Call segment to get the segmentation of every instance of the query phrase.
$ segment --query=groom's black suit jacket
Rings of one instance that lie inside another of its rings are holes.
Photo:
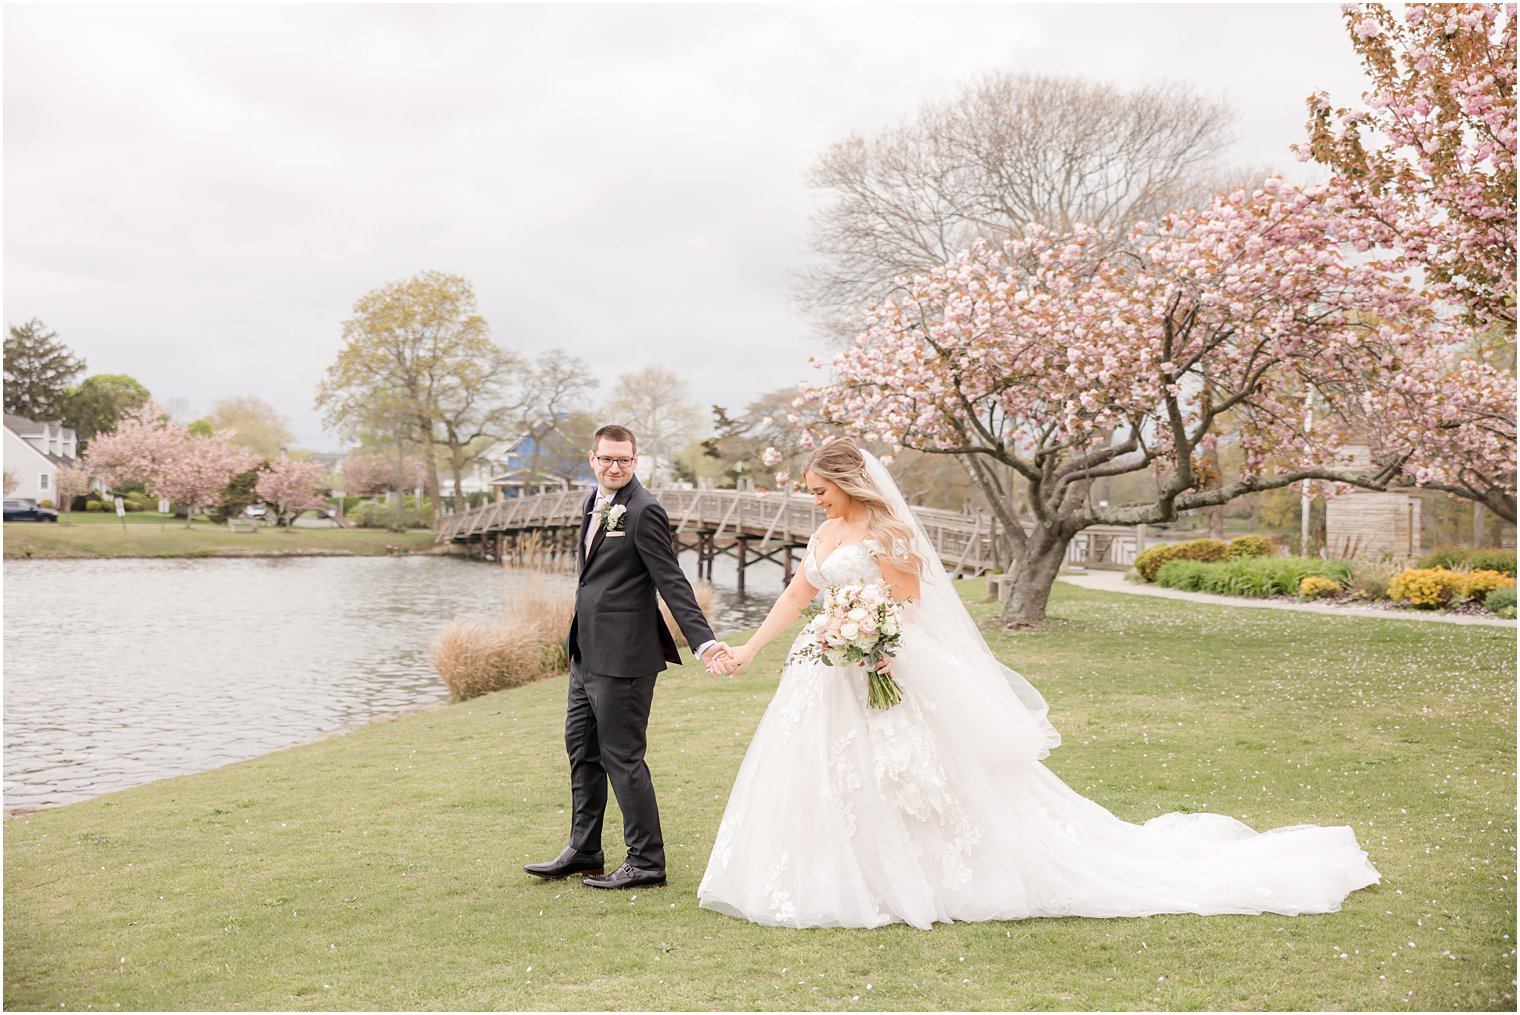
[[[680,661],[677,647],[658,610],[655,593],[658,589],[693,650],[714,637],[679,566],[672,544],[668,513],[636,477],[615,494],[613,503],[628,508],[615,532],[600,526],[588,553],[585,544],[597,493],[593,491],[585,502],[578,546],[581,564],[575,607],[567,642],[568,655],[590,673],[627,678],[653,675]]]

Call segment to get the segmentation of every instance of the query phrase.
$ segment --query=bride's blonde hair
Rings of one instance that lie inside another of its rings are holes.
[[[860,449],[849,439],[840,438],[823,445],[809,459],[803,470],[835,484],[848,496],[865,507],[868,513],[867,535],[884,548],[884,556],[895,565],[916,575],[921,575],[927,563],[915,547],[914,531],[909,525],[894,516],[886,499],[867,473],[865,459]]]

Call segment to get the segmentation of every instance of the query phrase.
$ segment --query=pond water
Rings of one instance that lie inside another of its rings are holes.
[[[441,556],[390,558],[15,560],[4,563],[4,802],[7,807],[63,804],[166,777],[208,769],[446,699],[448,692],[425,658],[428,644],[455,617],[499,613],[509,589],[525,577],[488,564]],[[720,560],[714,574],[719,632],[758,625],[781,586],[780,568],[769,564],[750,568],[747,596],[737,593],[733,562]],[[694,554],[681,560],[694,573]]]

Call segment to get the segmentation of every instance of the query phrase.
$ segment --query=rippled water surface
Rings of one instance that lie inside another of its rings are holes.
[[[425,658],[427,645],[450,620],[463,615],[496,613],[512,583],[528,580],[488,564],[436,557],[171,560],[7,561],[4,565],[4,801],[7,806],[57,804],[248,758],[331,731],[446,699],[447,691]],[[718,562],[718,631],[757,625],[781,586],[779,567],[751,568],[748,597],[734,592],[733,565]]]

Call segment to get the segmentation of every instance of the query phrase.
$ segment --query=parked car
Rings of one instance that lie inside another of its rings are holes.
[[[269,510],[266,504],[250,504],[245,507],[244,512],[244,516],[250,519],[261,521],[268,520],[268,514]]]
[[[22,498],[5,498],[3,506],[4,522],[19,521],[58,522],[58,512],[52,509],[39,507],[35,500]]]

